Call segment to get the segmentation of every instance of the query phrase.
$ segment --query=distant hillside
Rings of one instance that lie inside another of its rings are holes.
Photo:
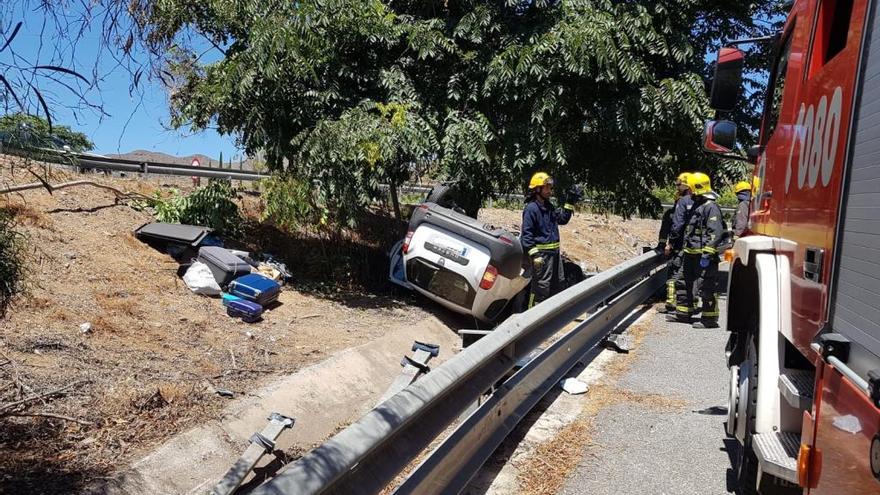
[[[180,157],[160,152],[143,150],[136,150],[122,154],[110,154],[106,156],[139,161],[146,161],[162,163],[168,163],[184,165],[190,165],[194,158],[198,158],[202,166],[218,167],[219,163],[217,158],[212,158],[201,154],[191,155]],[[241,163],[243,170],[253,170],[253,158],[248,158]],[[224,157],[224,168],[229,168],[229,157]],[[239,162],[232,163],[232,169],[239,169]]]

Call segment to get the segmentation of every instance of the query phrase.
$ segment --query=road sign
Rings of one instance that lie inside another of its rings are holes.
[[[196,187],[200,186],[200,177],[193,176],[192,178],[193,186]],[[200,167],[200,162],[198,158],[194,157],[192,161],[191,166],[196,167]]]

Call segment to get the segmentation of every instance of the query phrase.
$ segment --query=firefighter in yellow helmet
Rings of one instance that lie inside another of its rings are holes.
[[[663,249],[666,256],[670,258],[667,268],[667,295],[665,307],[658,312],[665,313],[671,313],[675,312],[676,299],[675,292],[676,280],[683,278],[681,249],[684,228],[689,220],[693,204],[687,180],[691,173],[684,172],[679,174],[676,181],[677,197],[674,206],[665,212],[661,224],[658,248]]]
[[[574,205],[582,199],[583,193],[580,187],[575,186],[568,193],[564,207],[556,208],[550,200],[553,193],[554,180],[546,172],[539,172],[534,174],[529,182],[526,203],[523,213],[522,230],[520,239],[523,249],[531,261],[530,266],[531,285],[528,308],[562,290],[564,275],[560,253],[560,239],[558,226],[567,224],[571,219],[574,209]]]
[[[746,181],[739,181],[734,187],[734,191],[738,200],[736,211],[734,216],[732,228],[735,240],[742,235],[748,225],[749,207],[752,195],[752,184]]]
[[[720,208],[716,202],[718,195],[712,190],[710,178],[706,174],[698,172],[688,176],[688,185],[694,197],[693,213],[684,231],[683,256],[683,280],[676,288],[676,314],[667,318],[672,321],[691,322],[695,312],[696,289],[700,291],[700,320],[692,325],[696,328],[717,328],[719,311],[718,304],[718,279],[719,247],[725,240],[726,227]]]

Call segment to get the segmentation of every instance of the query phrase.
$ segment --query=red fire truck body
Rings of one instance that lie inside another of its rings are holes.
[[[728,290],[727,329],[732,333],[727,355],[732,375],[727,432],[739,439],[742,447],[737,469],[742,493],[880,494],[880,182],[880,0],[796,0],[777,39],[758,147],[749,152],[756,164],[749,232],[734,243]],[[737,82],[742,67],[723,67],[738,51],[725,48],[720,55],[713,90],[713,107],[729,111],[715,104],[716,95],[724,99],[724,72],[735,73]],[[716,120],[707,125],[706,151],[732,148],[732,144],[718,147],[714,133],[724,126]]]

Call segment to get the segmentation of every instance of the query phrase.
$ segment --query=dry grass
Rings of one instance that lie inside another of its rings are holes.
[[[132,318],[139,318],[141,314],[140,308],[134,298],[118,291],[97,294],[95,297],[98,304],[103,310],[115,316],[126,316]]]
[[[47,214],[23,202],[10,203],[3,208],[9,213],[21,224],[46,230],[51,232],[55,232],[55,226],[51,217]]]

